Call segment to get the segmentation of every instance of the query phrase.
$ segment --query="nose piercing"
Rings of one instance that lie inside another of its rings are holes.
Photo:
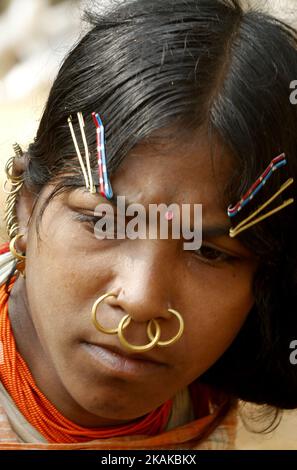
[[[158,341],[157,344],[159,346],[167,346],[173,344],[180,338],[183,333],[184,327],[184,322],[182,317],[179,312],[173,309],[168,309],[169,312],[176,316],[179,322],[180,326],[178,331],[176,335],[174,336],[169,340],[165,341]],[[152,328],[151,329],[152,324],[150,321],[147,328],[148,337],[152,340],[153,339]]]
[[[128,324],[124,322],[126,322],[128,319],[130,324],[131,318],[129,315],[125,315],[119,323],[118,332],[119,339],[122,345],[128,349],[133,351],[142,352],[148,351],[152,349],[158,342],[161,335],[161,330],[158,322],[154,319],[153,319],[148,322],[148,327],[153,321],[156,331],[155,336],[151,335],[150,339],[152,340],[148,343],[144,345],[134,345],[128,342],[124,336],[123,333],[123,329]]]
[[[106,334],[113,335],[117,334],[122,345],[127,349],[136,352],[143,352],[151,350],[155,346],[165,347],[174,344],[182,336],[184,329],[184,322],[180,313],[172,308],[167,310],[174,315],[179,322],[179,328],[177,334],[170,339],[165,341],[160,341],[161,332],[161,328],[157,319],[152,319],[147,322],[147,327],[146,329],[148,337],[151,341],[143,345],[134,345],[127,341],[124,335],[123,330],[127,328],[131,322],[132,318],[128,313],[121,319],[117,328],[105,328],[97,321],[97,309],[100,303],[110,296],[117,296],[111,292],[108,292],[99,297],[93,304],[91,314],[92,321],[96,329],[101,332]],[[154,335],[153,332],[153,327],[154,329]]]

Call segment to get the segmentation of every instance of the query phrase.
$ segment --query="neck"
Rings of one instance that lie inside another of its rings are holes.
[[[51,359],[44,349],[39,339],[31,317],[26,290],[25,280],[20,276],[16,281],[10,293],[8,304],[9,318],[17,349],[29,368],[32,375],[37,386],[64,417],[79,425],[87,427],[96,427],[118,425],[127,423],[129,421],[110,420],[104,419],[89,412],[76,403],[65,388],[52,363]]]

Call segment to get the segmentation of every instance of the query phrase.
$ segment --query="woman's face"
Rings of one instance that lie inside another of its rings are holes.
[[[21,315],[30,317],[33,325],[26,338],[16,331],[18,346],[25,354],[37,382],[47,395],[67,415],[81,422],[94,424],[123,422],[143,415],[162,404],[201,375],[223,354],[237,334],[253,304],[252,283],[256,267],[256,260],[237,240],[229,238],[228,234],[203,238],[203,246],[199,251],[185,250],[182,239],[110,239],[100,240],[95,237],[92,222],[77,219],[82,214],[91,215],[98,203],[107,201],[97,194],[93,195],[82,188],[55,198],[49,204],[43,215],[40,227],[41,241],[36,238],[36,217],[45,198],[53,189],[47,185],[42,192],[35,207],[25,240],[26,259],[26,280],[19,277],[17,291],[23,299]],[[189,145],[184,145],[182,149],[159,153],[140,145],[127,156],[111,181],[115,193],[126,197],[127,201],[142,204],[147,210],[150,203],[203,204],[203,228],[229,226],[229,221],[218,190],[226,184],[231,166],[227,153],[215,158],[215,175],[206,139],[201,138]],[[146,327],[148,320],[158,317],[163,341],[174,336],[178,328],[178,321],[167,313],[169,307],[181,312],[185,326],[183,336],[174,344],[167,347],[155,347],[150,351],[141,355],[143,360],[125,358],[115,353],[115,348],[125,355],[131,354],[121,346],[117,335],[107,335],[96,330],[91,321],[91,308],[98,297],[109,291],[115,292],[118,297],[110,297],[98,307],[97,318],[106,328],[115,328],[127,312],[134,320],[125,331],[126,338],[133,344],[144,344],[148,342]],[[22,223],[22,201],[18,212]],[[31,348],[25,344],[30,338]]]

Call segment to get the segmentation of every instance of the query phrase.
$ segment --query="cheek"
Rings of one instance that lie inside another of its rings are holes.
[[[98,249],[98,256],[89,255],[95,251],[86,248],[86,244],[81,241],[79,227],[74,234],[72,226],[70,230],[66,223],[63,228],[54,230],[54,223],[50,230],[41,232],[41,241],[37,244],[36,234],[33,229],[27,245],[26,279],[27,293],[31,315],[40,340],[53,351],[68,347],[72,341],[77,340],[78,331],[82,337],[85,333],[85,325],[90,326],[91,308],[94,301],[98,296],[98,291],[109,283],[111,275],[111,269],[105,270],[99,268],[107,264],[107,256],[104,250]],[[95,240],[98,246],[99,241]]]
[[[254,301],[252,290],[253,271],[250,267],[246,269],[241,269],[237,272],[230,270],[225,272],[223,277],[220,272],[204,277],[203,281],[197,282],[195,299],[193,299],[191,308],[187,309],[192,313],[187,318],[187,335],[185,340],[183,358],[181,367],[185,367],[186,364],[191,364],[190,374],[193,379],[203,373],[217,361],[230,345],[238,333],[246,319],[253,305]]]

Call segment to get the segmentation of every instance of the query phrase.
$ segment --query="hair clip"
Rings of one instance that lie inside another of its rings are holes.
[[[283,166],[287,164],[284,153],[274,158],[271,162],[266,169],[256,181],[248,190],[236,205],[228,207],[227,212],[229,217],[233,217],[238,214],[238,213],[245,205],[249,203],[265,184],[272,175],[274,171]]]
[[[86,188],[92,193],[96,193],[96,188],[94,185],[91,171],[90,158],[84,127],[85,126],[83,116],[81,112],[78,112],[77,114],[83,143],[84,147],[86,164],[88,169],[86,169],[78,144],[73,127],[72,122],[72,118],[73,117],[69,116],[68,123],[75,148],[78,158],[83,174],[85,180]]]
[[[105,150],[105,146],[104,127],[101,119],[98,113],[93,112],[92,115],[94,123],[96,127],[97,148],[98,166],[99,177],[100,191],[101,195],[109,199],[113,198],[113,193],[111,185],[108,177],[106,159]]]
[[[279,206],[272,210],[253,220],[255,217],[277,197],[284,191],[294,182],[294,178],[290,178],[283,184],[277,192],[262,205],[249,216],[241,222],[235,227],[230,229],[229,234],[231,238],[233,238],[243,231],[258,223],[263,220],[286,207],[294,202],[293,197],[285,201]]]

